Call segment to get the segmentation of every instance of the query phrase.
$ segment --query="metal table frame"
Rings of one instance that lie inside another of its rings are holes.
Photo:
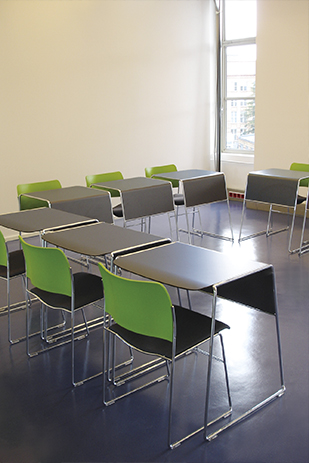
[[[306,216],[308,208],[308,191],[305,208],[300,244],[298,248],[292,249],[292,241],[294,229],[296,212],[298,191],[301,180],[308,179],[309,175],[302,171],[296,171],[285,169],[265,169],[267,170],[253,171],[248,174],[245,194],[243,204],[239,237],[238,241],[240,242],[244,240],[265,234],[267,237],[273,234],[290,229],[288,249],[289,253],[297,253],[301,254],[307,250],[309,245],[303,240],[306,221]],[[246,201],[265,203],[270,205],[266,230],[242,237],[242,231],[244,220]],[[273,205],[278,205],[293,209],[292,221],[290,226],[276,230],[272,230],[271,221],[273,209]]]

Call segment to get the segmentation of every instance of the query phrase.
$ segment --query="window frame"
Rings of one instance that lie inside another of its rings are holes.
[[[244,149],[239,149],[227,148],[227,122],[228,104],[233,101],[233,107],[235,106],[243,112],[247,106],[238,104],[238,101],[253,101],[255,104],[255,96],[241,96],[237,97],[235,96],[227,97],[227,48],[233,47],[251,45],[256,45],[256,37],[251,37],[236,39],[226,40],[225,35],[225,0],[222,1],[222,37],[221,48],[222,70],[221,88],[222,88],[221,118],[222,129],[221,132],[221,152],[225,154],[250,155],[254,156],[254,150]],[[233,86],[237,85],[237,82],[233,81]]]

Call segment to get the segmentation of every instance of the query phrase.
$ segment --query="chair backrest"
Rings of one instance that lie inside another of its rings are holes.
[[[37,182],[33,183],[21,184],[17,185],[17,192],[19,199],[20,210],[31,209],[48,206],[47,201],[42,201],[38,199],[33,198],[29,198],[25,196],[19,196],[22,194],[30,193],[32,192],[49,190],[54,189],[58,189],[62,187],[59,180],[51,180],[49,181]]]
[[[169,165],[156,166],[150,167],[146,167],[145,170],[145,176],[149,178],[156,174],[156,178],[160,178],[161,177],[157,177],[157,174],[169,172],[173,172],[177,171],[177,167],[173,164],[169,164]],[[171,182],[173,186],[173,187],[178,188],[179,184],[179,180],[172,180]]]
[[[301,163],[292,163],[290,167],[290,170],[301,171],[308,172],[308,176],[309,174],[309,164]],[[309,179],[305,179],[300,181],[300,186],[308,187],[309,185]]]
[[[87,187],[91,187],[93,184],[98,183],[110,181],[123,179],[123,174],[119,171],[114,171],[116,172],[100,173],[102,174],[87,175],[85,178]],[[105,189],[110,192],[111,196],[114,197],[119,196],[119,192],[118,192],[114,190],[111,190]]]
[[[42,290],[54,293],[61,294],[71,297],[72,293],[72,285],[70,265],[63,251],[57,248],[36,246],[30,244],[24,241],[22,237],[19,237],[24,254],[26,265],[26,275],[31,281],[32,285]]]
[[[111,273],[100,263],[98,263],[103,282],[105,305],[106,312],[110,314],[117,323],[124,328],[139,334],[164,339],[171,342],[173,341],[173,325],[172,306],[170,298],[166,288],[160,283],[141,280],[135,280],[127,279]]]
[[[8,267],[7,266],[7,257],[8,259],[7,253],[7,249],[5,239],[1,231],[0,232],[0,266]]]

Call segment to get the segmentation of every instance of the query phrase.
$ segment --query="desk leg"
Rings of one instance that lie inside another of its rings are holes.
[[[307,199],[306,199],[304,215],[302,229],[300,244],[298,252],[299,254],[300,255],[304,253],[309,251],[309,244],[308,242],[304,242],[304,235],[306,224],[307,215],[308,207],[309,195],[309,191],[308,189]]]

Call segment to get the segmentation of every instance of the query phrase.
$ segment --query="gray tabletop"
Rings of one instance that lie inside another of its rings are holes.
[[[47,208],[46,207],[21,211],[0,215],[0,225],[7,228],[20,232],[28,233],[41,232],[46,229],[50,229],[68,227],[78,225],[84,223],[93,223],[96,221],[85,217],[55,209]]]
[[[142,177],[131,177],[133,178],[128,178],[116,180],[105,182],[96,183],[91,186],[98,188],[105,188],[109,190],[124,191],[147,188],[161,185],[167,182],[152,178]]]
[[[149,246],[168,242],[171,240],[129,229],[101,222],[99,223],[70,229],[57,232],[46,233],[43,237],[44,241],[70,251],[93,257],[102,256],[109,254],[114,251],[121,251],[130,248],[143,247],[143,245]]]
[[[252,261],[244,261],[222,253],[200,247],[178,242],[175,242],[141,252],[120,257],[116,257],[114,264],[123,269],[152,280],[160,282],[164,284],[189,290],[203,290],[216,284],[241,278],[245,275],[259,271],[269,267],[269,265]]]
[[[67,187],[49,190],[27,193],[23,194],[23,196],[39,199],[47,201],[51,204],[64,201],[72,201],[82,199],[91,198],[104,195],[108,195],[108,193],[104,191],[101,191],[81,186],[70,186],[72,187]]]
[[[189,169],[185,170],[182,170],[170,172],[154,174],[151,178],[159,178],[167,180],[177,180],[179,181],[188,179],[214,175],[218,174],[218,172],[199,169]]]
[[[291,169],[287,169],[269,168],[271,169],[266,169],[257,171],[253,171],[248,174],[249,175],[257,175],[265,177],[269,177],[280,178],[290,180],[299,180],[309,178],[309,172],[290,170]]]

